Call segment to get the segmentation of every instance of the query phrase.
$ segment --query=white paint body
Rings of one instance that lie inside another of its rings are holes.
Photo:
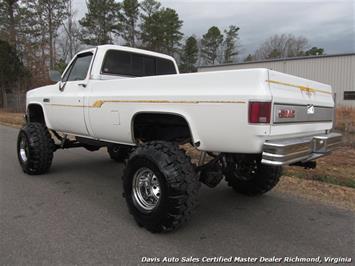
[[[59,91],[59,83],[32,90],[27,93],[27,105],[34,104],[42,105],[47,127],[60,132],[116,143],[135,145],[136,141],[132,132],[134,116],[143,112],[176,114],[185,118],[188,123],[194,143],[200,142],[199,150],[207,151],[241,153],[260,153],[265,140],[311,135],[322,133],[332,128],[332,122],[300,123],[276,125],[272,121],[268,124],[248,124],[248,107],[250,101],[268,101],[282,103],[334,107],[331,86],[265,69],[253,69],[170,75],[133,78],[102,75],[100,71],[104,56],[107,50],[114,49],[134,52],[174,60],[169,56],[131,48],[108,45],[104,45],[91,50],[94,54],[86,79],[82,81],[68,81],[63,91]],[[314,92],[303,91],[298,88],[269,82],[269,80],[276,80],[280,82],[315,88],[319,90]],[[50,99],[49,103],[44,102],[43,98]],[[99,107],[95,106],[98,102],[103,104]]]

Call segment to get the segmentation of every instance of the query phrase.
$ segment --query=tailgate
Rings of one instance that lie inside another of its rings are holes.
[[[268,79],[267,81],[273,98],[272,124],[271,129],[271,135],[297,134],[304,135],[308,135],[313,133],[331,129],[334,109],[334,101],[331,86],[317,82],[278,72],[269,70]]]

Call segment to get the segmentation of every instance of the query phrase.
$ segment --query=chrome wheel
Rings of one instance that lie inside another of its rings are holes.
[[[138,169],[135,173],[133,177],[132,188],[132,192],[133,201],[136,207],[140,208],[144,212],[150,212],[154,210],[157,206],[161,195],[160,184],[158,179],[154,172],[148,168],[145,167]]]
[[[27,162],[28,158],[28,147],[27,142],[24,136],[21,139],[19,147],[19,153],[20,157],[23,162]]]

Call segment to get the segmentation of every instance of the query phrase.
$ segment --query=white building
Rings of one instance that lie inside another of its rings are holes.
[[[202,66],[198,68],[198,72],[226,70],[252,68],[266,68],[294,75],[313,80],[331,85],[336,95],[337,106],[350,106],[355,107],[355,53],[350,53],[348,54],[327,55],[321,56],[295,57],[293,58],[269,60],[262,61],[248,62],[236,64],[228,64],[212,66]]]

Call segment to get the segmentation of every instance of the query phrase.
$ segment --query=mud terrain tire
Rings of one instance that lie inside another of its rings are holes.
[[[32,175],[39,175],[47,172],[51,165],[53,157],[54,147],[54,142],[46,126],[40,123],[36,123],[32,122],[25,125],[20,131],[18,135],[17,146],[17,152],[19,161],[22,168],[25,173]]]
[[[247,177],[242,174],[238,174],[233,171],[228,171],[225,175],[228,185],[232,187],[236,192],[246,195],[251,196],[256,196],[261,195],[269,191],[275,187],[279,181],[279,179],[282,174],[282,166],[272,166],[261,164],[260,163],[256,169],[256,173],[251,177],[249,176]]]
[[[163,141],[152,141],[139,146],[131,153],[126,166],[123,177],[124,195],[130,212],[134,217],[137,223],[152,232],[163,232],[175,230],[183,224],[188,221],[197,202],[198,192],[200,187],[200,183],[189,158],[185,154],[176,144]],[[147,187],[141,190],[136,188],[136,174],[147,171],[147,177],[151,173],[151,180],[154,180],[156,186],[158,183],[159,190],[157,190],[158,198],[155,205],[149,206],[149,200],[145,206],[136,195],[144,192]]]

